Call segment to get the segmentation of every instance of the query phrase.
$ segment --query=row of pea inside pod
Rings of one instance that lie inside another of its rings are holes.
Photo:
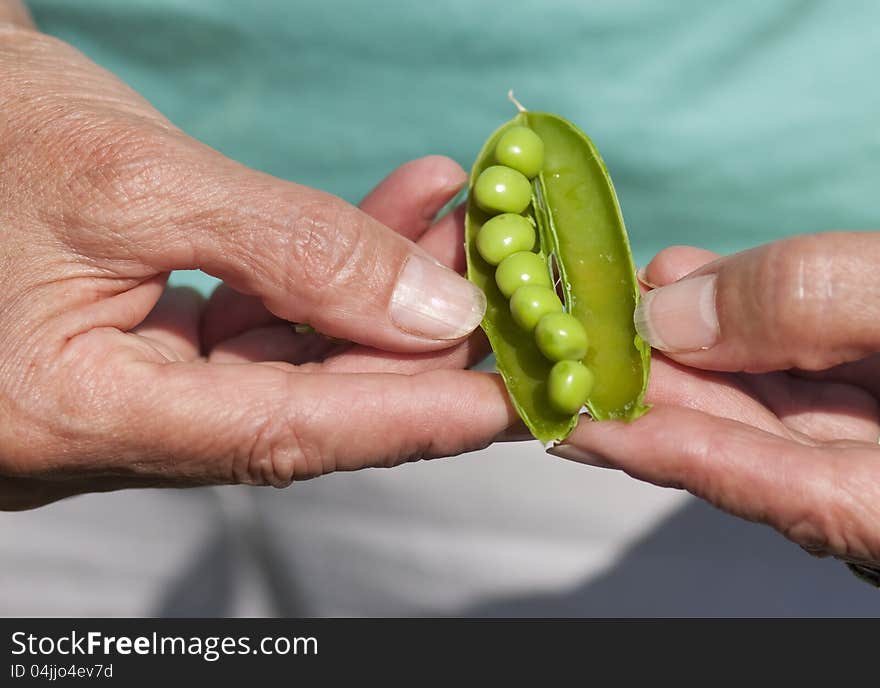
[[[511,316],[518,326],[534,334],[537,347],[546,358],[555,362],[548,377],[547,394],[549,403],[560,413],[570,415],[578,412],[588,398],[593,386],[593,374],[581,361],[587,353],[588,341],[585,329],[574,316],[566,312],[550,278],[550,273],[543,257],[532,251],[536,237],[535,227],[530,219],[522,214],[531,202],[531,180],[541,172],[544,164],[544,142],[534,131],[524,126],[513,126],[500,137],[494,152],[496,164],[488,167],[477,178],[473,190],[475,202],[485,211],[493,215],[481,228],[476,237],[477,251],[486,262],[496,267],[495,280],[500,291],[510,302]]]

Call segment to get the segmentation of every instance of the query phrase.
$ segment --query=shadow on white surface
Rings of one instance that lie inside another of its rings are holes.
[[[463,610],[464,615],[485,617],[546,616],[679,617],[683,616],[880,617],[880,592],[852,576],[843,564],[835,560],[814,558],[766,527],[733,518],[702,502],[692,501],[642,537],[607,571],[579,587],[555,594],[510,597]]]

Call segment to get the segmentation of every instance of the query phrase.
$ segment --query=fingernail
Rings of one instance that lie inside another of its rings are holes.
[[[637,278],[639,282],[652,289],[657,288],[657,285],[649,281],[647,277],[646,268],[642,267],[637,270]]]
[[[475,329],[482,319],[486,308],[486,298],[482,291],[455,272],[418,255],[410,255],[399,277],[391,299],[390,318],[399,329],[409,334],[436,340],[449,340],[463,337]]]
[[[565,444],[559,444],[546,450],[548,454],[565,459],[574,461],[596,467],[612,469],[618,469],[610,462],[606,458],[571,445]]]
[[[634,313],[634,324],[639,335],[657,349],[670,352],[684,352],[711,348],[717,341],[720,333],[715,302],[716,274],[685,279],[650,291],[643,295]]]

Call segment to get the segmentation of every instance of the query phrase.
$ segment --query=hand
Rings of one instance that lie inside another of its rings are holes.
[[[812,553],[836,555],[849,561],[876,565],[880,560],[880,460],[878,410],[880,395],[880,285],[875,267],[880,256],[880,235],[873,233],[832,233],[789,239],[725,258],[697,249],[680,247],[664,250],[646,267],[645,281],[657,287],[645,295],[636,315],[639,332],[664,354],[655,354],[649,397],[656,407],[635,423],[581,423],[569,439],[553,452],[573,459],[620,468],[635,477],[661,485],[683,488],[738,516],[769,524]]]
[[[0,17],[19,22],[0,26],[0,439],[0,509],[28,508],[76,493],[142,486],[181,486],[214,483],[284,484],[325,473],[454,454],[486,445],[515,419],[498,376],[459,370],[486,351],[483,340],[468,338],[485,309],[483,295],[453,270],[462,268],[460,217],[453,215],[431,227],[429,219],[464,182],[464,172],[448,159],[430,158],[403,166],[364,201],[364,213],[329,195],[251,171],[184,135],[128,88],[65,44],[28,28],[25,14],[11,15],[3,2]],[[199,268],[226,281],[206,308],[190,290],[164,288],[170,270]],[[294,334],[288,321],[311,323],[321,333],[355,343],[344,352],[329,350],[323,337]],[[306,357],[303,341],[328,362],[296,367]]]

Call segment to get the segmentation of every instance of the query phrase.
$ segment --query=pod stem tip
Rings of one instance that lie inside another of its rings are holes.
[[[514,94],[513,89],[509,89],[507,96],[510,101],[517,109],[521,113],[527,112],[527,109],[515,98]]]

